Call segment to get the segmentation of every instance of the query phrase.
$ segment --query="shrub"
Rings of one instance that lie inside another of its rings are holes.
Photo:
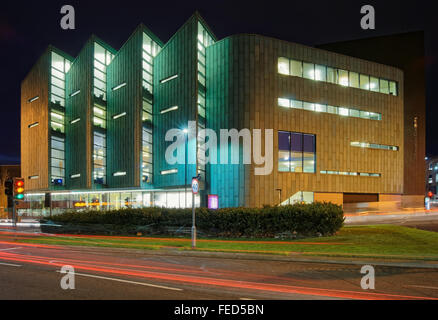
[[[335,233],[342,227],[344,219],[342,207],[331,203],[314,203],[310,204],[297,204],[278,207],[248,208],[226,208],[215,210],[196,208],[196,221],[197,229],[204,234],[214,236],[243,237],[273,237],[279,234],[284,233],[303,235],[331,235]],[[179,209],[152,207],[150,208],[114,210],[110,211],[83,211],[79,212],[69,211],[52,217],[52,221],[66,225],[87,225],[89,230],[90,225],[106,225],[111,226],[112,233],[116,230],[136,230],[140,229],[145,232],[166,234],[171,229],[184,227],[190,228],[192,224],[192,209]]]

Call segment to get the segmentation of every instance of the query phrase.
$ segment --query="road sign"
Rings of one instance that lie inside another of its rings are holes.
[[[199,183],[198,179],[194,178],[192,179],[192,183],[191,185],[193,194],[197,194],[199,191]]]

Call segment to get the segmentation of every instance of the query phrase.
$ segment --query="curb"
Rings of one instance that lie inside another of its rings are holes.
[[[434,269],[438,269],[438,262],[434,261],[421,263],[404,261],[389,261],[375,260],[372,258],[350,258],[346,259],[340,258],[321,259],[316,257],[308,258],[288,256],[241,253],[213,252],[181,250],[167,249],[151,250],[147,250],[124,248],[90,247],[76,246],[66,246],[67,248],[74,249],[83,249],[80,251],[93,251],[98,250],[102,253],[105,251],[119,253],[130,253],[146,255],[163,256],[205,258],[230,259],[263,261],[284,262],[322,263],[332,264],[363,265],[383,266],[390,267],[411,268]]]

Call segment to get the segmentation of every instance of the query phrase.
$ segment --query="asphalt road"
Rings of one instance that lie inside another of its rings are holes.
[[[349,217],[346,222],[347,225],[360,225],[383,224],[387,224],[398,225],[415,228],[423,230],[438,232],[438,213],[431,213],[429,214],[423,214],[413,215],[409,214],[391,215],[382,215]]]
[[[0,299],[127,299],[131,300],[144,299],[150,300],[207,299],[221,300],[270,299],[413,299],[438,298],[438,269],[429,269],[375,266],[375,290],[362,290],[360,284],[361,280],[360,265],[275,261],[267,261],[154,255],[145,251],[99,249],[82,247],[64,247],[16,243],[2,239],[0,243]],[[59,272],[65,264],[75,267],[75,290],[65,290],[61,288],[61,279],[66,275]]]

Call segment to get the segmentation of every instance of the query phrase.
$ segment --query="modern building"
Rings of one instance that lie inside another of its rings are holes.
[[[28,208],[22,214],[37,215],[59,210],[93,208],[105,210],[115,208],[152,206],[191,207],[192,198],[190,186],[192,177],[200,175],[200,192],[195,198],[195,206],[206,206],[208,195],[218,196],[219,207],[276,205],[298,201],[331,201],[339,204],[362,201],[381,201],[403,197],[405,189],[404,73],[397,68],[319,49],[253,34],[240,34],[218,40],[199,14],[195,13],[165,44],[141,24],[118,51],[94,36],[90,38],[75,59],[50,46],[22,83],[22,175],[26,179]],[[205,159],[214,157],[210,150],[205,154],[207,138],[200,134],[204,128],[211,129],[219,136],[224,129],[237,129],[242,136],[236,149],[231,145],[217,149],[217,159],[223,157],[228,163],[204,163]],[[247,148],[264,152],[270,128],[273,134],[273,168],[264,175],[256,173],[264,165],[259,161],[244,161]],[[169,129],[180,129],[186,152],[184,162],[171,163],[166,160],[166,151],[173,141],[165,141]],[[234,151],[240,156],[240,162],[233,164],[229,160]],[[254,131],[262,130],[261,140],[257,140]]]
[[[425,194],[424,181],[426,146],[426,105],[425,54],[425,35],[423,30],[398,34],[320,45],[319,47],[323,49],[396,67],[402,70],[404,74],[404,124],[403,128],[404,146],[404,164],[403,199],[406,205],[421,203]]]
[[[432,157],[430,158],[426,158],[426,168],[425,177],[426,177],[425,181],[425,185],[426,193],[432,192],[435,198],[437,197],[438,171],[438,157]]]

